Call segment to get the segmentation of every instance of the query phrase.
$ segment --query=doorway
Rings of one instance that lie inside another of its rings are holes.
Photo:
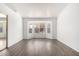
[[[0,51],[1,51],[6,48],[7,48],[8,44],[7,45],[8,41],[8,18],[7,20],[8,16],[3,14],[4,13],[0,13]]]

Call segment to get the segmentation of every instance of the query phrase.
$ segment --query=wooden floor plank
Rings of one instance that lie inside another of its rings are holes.
[[[6,49],[1,52],[0,53],[1,56],[79,56],[79,53],[69,47],[55,39],[51,40],[52,39],[31,39],[27,40],[28,39],[24,40],[23,40],[12,46],[7,49]]]

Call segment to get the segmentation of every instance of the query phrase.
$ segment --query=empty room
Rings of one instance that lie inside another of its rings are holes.
[[[78,47],[79,43],[79,3],[0,3],[0,56],[79,56],[79,45]]]

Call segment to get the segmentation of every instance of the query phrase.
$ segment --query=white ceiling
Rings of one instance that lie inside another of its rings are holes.
[[[22,16],[23,17],[57,17],[61,11],[65,8],[67,4],[65,3],[6,3],[7,6],[12,9],[16,12],[20,13]]]

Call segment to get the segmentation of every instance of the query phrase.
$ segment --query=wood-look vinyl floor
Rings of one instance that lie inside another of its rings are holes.
[[[79,53],[67,46],[60,42],[55,39],[51,40],[52,39],[30,39],[28,40],[23,40],[12,46],[7,49],[6,49],[1,52],[0,53],[1,56],[79,56]]]

